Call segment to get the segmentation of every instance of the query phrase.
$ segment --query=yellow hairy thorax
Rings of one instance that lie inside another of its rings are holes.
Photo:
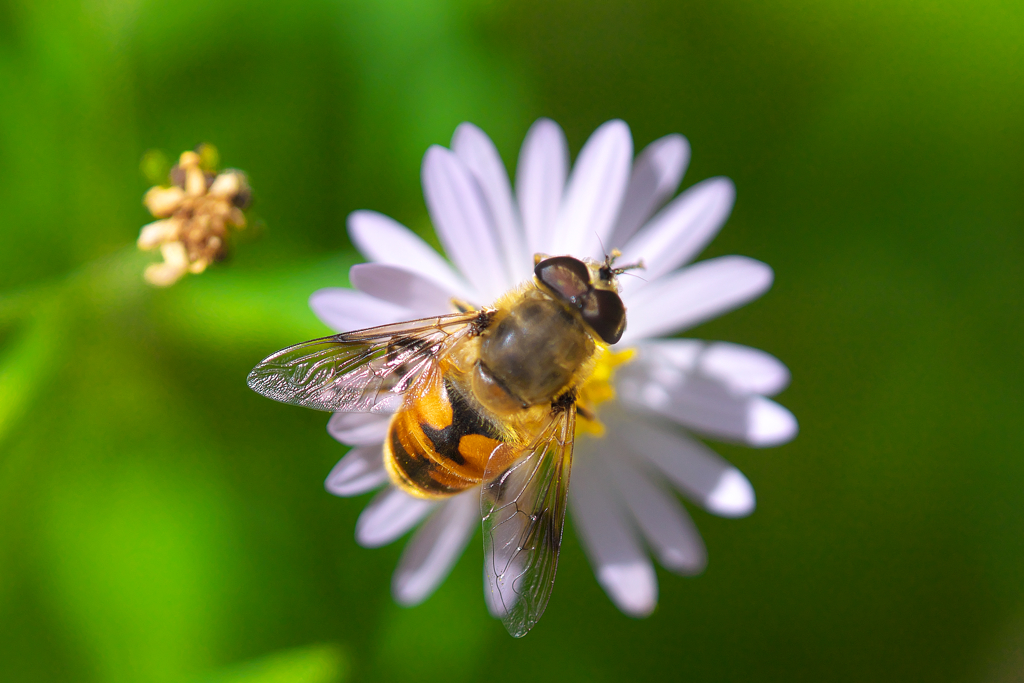
[[[636,355],[635,349],[629,348],[614,352],[606,344],[599,344],[596,350],[594,369],[579,391],[577,401],[576,436],[584,434],[600,437],[604,435],[605,428],[598,418],[599,406],[615,397],[613,381],[616,368],[631,361]]]

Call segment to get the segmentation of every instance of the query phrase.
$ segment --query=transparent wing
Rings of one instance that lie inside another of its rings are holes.
[[[534,626],[544,612],[553,588],[564,523],[575,426],[575,405],[570,405],[553,416],[537,439],[514,464],[503,472],[485,472],[481,496],[485,557],[485,578],[488,604],[492,613],[501,618],[510,634],[515,637],[522,637]]]
[[[304,342],[282,350],[266,358],[254,368],[247,378],[248,386],[258,393],[278,401],[326,411],[344,412],[385,411],[427,369],[433,367],[460,341],[479,329],[487,312],[471,311],[444,316],[392,324],[344,333]]]

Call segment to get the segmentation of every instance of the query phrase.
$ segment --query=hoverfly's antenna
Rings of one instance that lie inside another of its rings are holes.
[[[627,268],[620,269],[616,271],[615,270],[616,274],[623,274],[635,277],[640,280],[644,282],[650,282],[642,277],[633,273],[623,272],[630,269],[639,268],[645,268],[642,262],[632,265]]]
[[[601,247],[601,251],[607,256],[605,260],[607,264],[608,258],[609,253],[606,248],[600,235],[597,231],[594,230],[595,236],[598,240]],[[616,249],[612,251],[617,251]]]
[[[630,270],[639,269],[644,269],[645,267],[643,260],[624,266],[618,267],[614,267],[614,261],[621,256],[621,252],[617,248],[610,251],[612,252],[606,252],[605,260],[599,271],[600,276],[603,281],[609,281],[615,276],[625,273]]]

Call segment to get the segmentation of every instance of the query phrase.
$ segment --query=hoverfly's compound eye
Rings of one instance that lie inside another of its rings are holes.
[[[575,258],[566,256],[560,256],[543,260],[535,266],[535,276],[553,292],[577,308],[582,308],[584,304],[584,298],[590,289],[590,276],[587,266],[581,261]]]
[[[614,344],[618,342],[624,332],[625,324],[625,308],[617,292],[607,289],[596,289],[591,281],[591,274],[586,264],[578,259],[567,256],[547,258],[536,265],[534,274],[552,293],[561,298],[579,311],[584,321],[605,343]],[[608,280],[614,276],[614,271],[610,269]]]
[[[584,320],[602,339],[607,344],[614,344],[619,341],[624,331],[626,318],[624,304],[617,293],[609,290],[592,289],[585,299],[585,304],[580,313]]]

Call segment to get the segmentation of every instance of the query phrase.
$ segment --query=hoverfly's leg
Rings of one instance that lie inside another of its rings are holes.
[[[592,410],[582,403],[577,403],[576,408],[578,416],[588,421],[596,421],[596,414]]]
[[[556,415],[566,411],[575,404],[577,407],[577,411],[579,411],[579,405],[577,402],[577,389],[573,387],[554,399],[551,404],[551,411],[552,415]]]
[[[479,313],[479,314],[472,324],[472,336],[478,336],[484,333],[492,324],[497,313],[496,309],[490,308],[482,308]]]
[[[463,313],[468,312],[476,310],[476,307],[470,303],[460,299],[456,298],[452,298],[451,303],[458,313]]]

